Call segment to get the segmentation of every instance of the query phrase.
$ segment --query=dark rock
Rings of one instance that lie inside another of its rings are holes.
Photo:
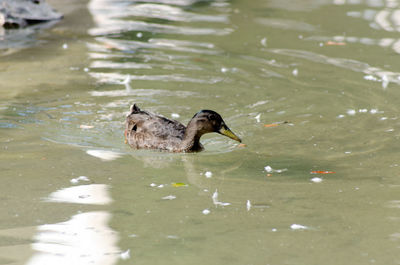
[[[28,25],[48,21],[61,19],[63,15],[55,10],[43,0],[0,0],[0,26],[3,26],[5,28],[17,28],[24,27]]]

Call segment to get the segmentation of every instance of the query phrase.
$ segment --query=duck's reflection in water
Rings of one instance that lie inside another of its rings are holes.
[[[105,211],[94,211],[92,212],[80,213],[71,217],[68,221],[59,223],[42,225],[38,227],[32,247],[36,253],[32,257],[27,263],[27,265],[47,265],[95,264],[106,265],[115,264],[121,256],[121,251],[117,246],[118,234],[107,226],[112,214]],[[108,193],[108,186],[101,184],[93,184],[91,185],[83,185],[66,188],[53,193],[45,200],[51,202],[58,202],[102,205],[109,204],[111,199]]]

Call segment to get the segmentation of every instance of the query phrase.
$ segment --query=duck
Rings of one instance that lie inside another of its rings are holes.
[[[147,111],[141,110],[135,103],[130,107],[130,111],[126,118],[125,127],[125,141],[132,149],[155,149],[173,152],[198,152],[203,150],[204,148],[200,141],[201,136],[205,134],[214,132],[228,137],[240,143],[242,140],[235,134],[231,131],[222,118],[220,114],[212,110],[202,110],[196,113],[186,126],[175,120],[171,120],[159,115]]]

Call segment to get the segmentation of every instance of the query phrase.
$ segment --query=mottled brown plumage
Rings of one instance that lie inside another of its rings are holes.
[[[231,138],[237,141],[241,142],[240,138],[235,135],[226,125],[221,116],[217,113],[211,110],[203,110],[195,114],[186,127],[179,122],[174,120],[170,120],[164,117],[145,111],[140,110],[135,103],[131,108],[130,113],[126,119],[125,138],[126,142],[133,148],[138,149],[154,149],[165,150],[173,152],[196,152],[204,149],[200,142],[200,138],[204,133],[216,132]]]

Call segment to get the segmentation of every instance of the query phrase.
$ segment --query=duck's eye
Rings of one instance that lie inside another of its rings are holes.
[[[215,114],[211,114],[209,117],[209,120],[214,121],[212,120],[217,120],[217,116]]]

